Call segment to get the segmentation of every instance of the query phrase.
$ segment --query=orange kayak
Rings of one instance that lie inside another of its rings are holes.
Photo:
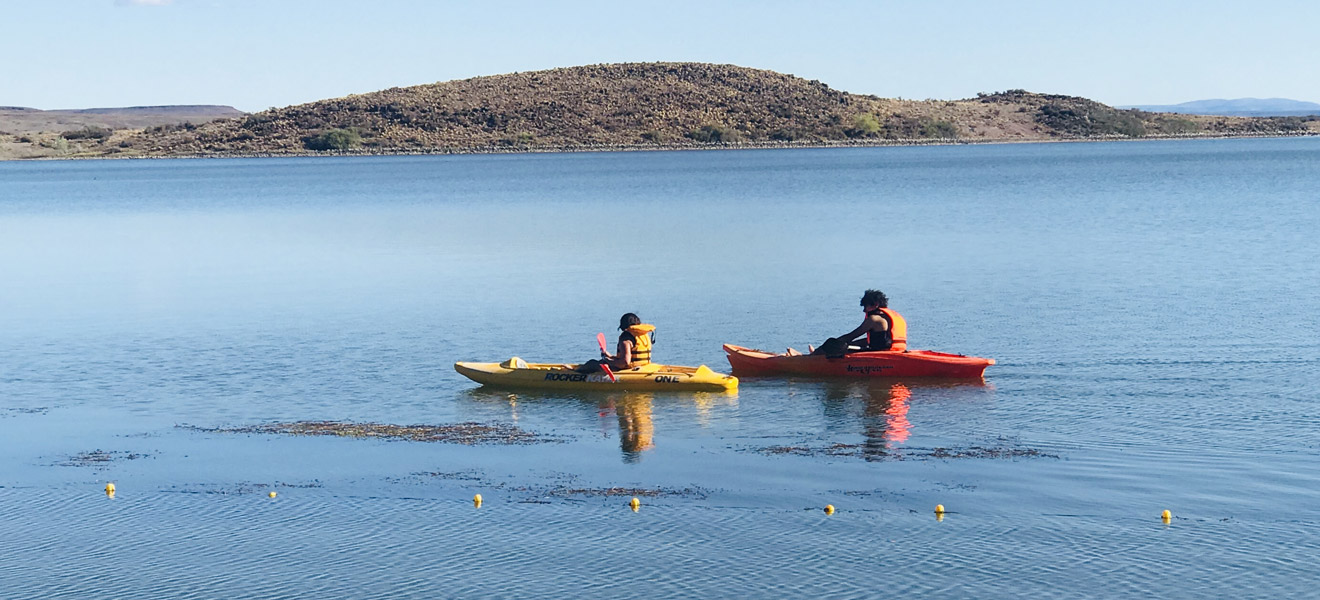
[[[725,343],[724,348],[734,373],[740,375],[789,375],[839,377],[911,377],[982,378],[985,368],[996,363],[994,359],[975,357],[924,350],[855,352],[834,358],[821,355],[772,353]]]

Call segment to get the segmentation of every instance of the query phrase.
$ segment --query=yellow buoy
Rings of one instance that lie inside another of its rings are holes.
[[[630,501],[629,505],[635,512],[640,506],[640,501],[637,497],[633,497]]]
[[[942,504],[938,504],[935,508],[935,512],[937,515],[942,514],[946,512],[944,507]]]
[[[273,491],[269,491],[268,496],[269,498],[273,498],[277,497],[277,492]]]
[[[112,495],[116,492],[116,487],[114,483],[107,483],[104,489],[105,493]]]
[[[835,510],[835,507],[831,504],[827,504],[824,508],[824,510],[825,514],[830,515],[834,514]]]
[[[473,498],[473,503],[475,507],[480,507],[483,501],[483,498],[481,494],[476,494]]]
[[[1172,515],[1170,510],[1166,509],[1161,513],[1161,518],[1163,522],[1168,523],[1171,521]]]

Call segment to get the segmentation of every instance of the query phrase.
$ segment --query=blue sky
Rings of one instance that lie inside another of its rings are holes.
[[[1320,35],[1320,2],[1265,0],[1251,2],[1069,1],[822,1],[813,3],[724,1],[574,2],[372,0],[0,0],[0,104],[50,109],[169,104],[225,104],[251,111],[388,88],[485,75],[587,64],[642,61],[700,61],[768,69],[822,81],[837,89],[885,97],[954,99],[1010,88],[1082,96],[1115,105],[1175,103],[1206,98],[1279,97],[1320,102]]]

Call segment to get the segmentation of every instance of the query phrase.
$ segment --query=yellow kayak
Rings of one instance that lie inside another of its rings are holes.
[[[602,372],[583,374],[573,370],[576,365],[564,364],[542,364],[528,363],[516,357],[500,363],[456,362],[454,366],[457,372],[479,383],[495,386],[567,390],[729,391],[737,389],[738,381],[735,377],[714,372],[704,365],[693,367],[663,365],[654,363],[631,369],[615,371],[615,382]]]

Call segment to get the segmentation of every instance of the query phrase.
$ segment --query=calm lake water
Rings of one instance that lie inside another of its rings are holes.
[[[61,598],[807,597],[1295,597],[1315,594],[1320,537],[1320,138],[851,149],[482,156],[0,163],[0,597]],[[482,388],[453,372],[455,360],[581,361],[595,356],[595,336],[631,310],[657,326],[657,360],[729,370],[720,343],[799,350],[860,323],[859,295],[866,287],[882,288],[910,323],[910,346],[997,358],[984,383],[745,378],[737,394],[539,394]],[[541,436],[536,443],[476,445],[223,431],[302,421],[420,425],[507,424]]]

